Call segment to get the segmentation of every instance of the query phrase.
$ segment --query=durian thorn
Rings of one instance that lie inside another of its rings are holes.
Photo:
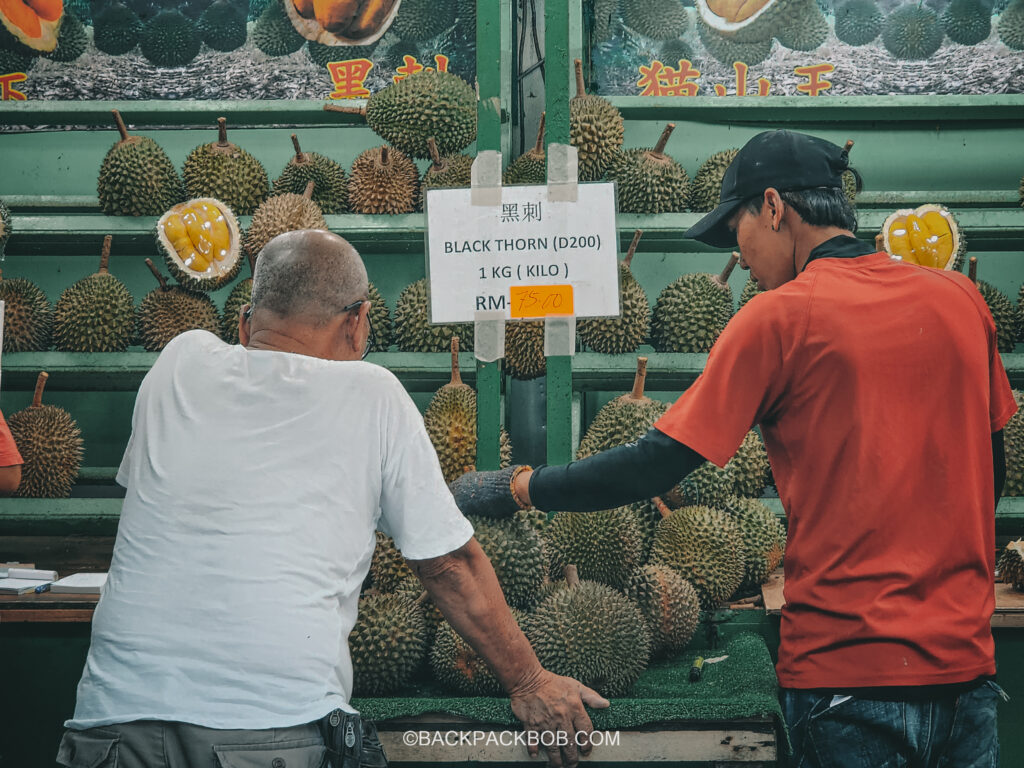
[[[459,336],[453,336],[451,342],[451,376],[450,385],[457,386],[462,384],[459,361]]]
[[[166,279],[159,271],[153,263],[151,259],[146,258],[145,263],[159,283],[161,291],[166,291],[170,290],[170,286],[167,283]]]
[[[122,117],[117,109],[113,109],[112,112],[118,129],[121,136],[121,141],[127,141],[130,137]]]
[[[427,602],[429,598],[429,594],[427,590],[423,590],[417,597],[414,601],[416,604],[422,606]]]
[[[972,256],[969,260],[969,277],[971,281],[977,284],[977,257]]]
[[[537,136],[534,148],[534,153],[543,156],[545,152],[545,147],[544,142],[545,134],[546,112],[542,112],[539,123]]]
[[[293,133],[291,134],[291,138],[295,152],[294,162],[297,164],[305,164],[310,162],[310,158],[302,150],[297,135]]]
[[[577,566],[569,563],[564,570],[564,574],[567,585],[571,588],[575,588],[579,586],[580,582]]]
[[[728,280],[739,260],[739,252],[733,251],[725,267],[719,275],[712,278],[718,287],[723,289],[727,288]]]
[[[437,147],[434,137],[428,137],[427,142],[428,150],[432,164],[432,169],[436,171],[441,171],[442,159]]]
[[[637,247],[643,232],[641,229],[637,229],[634,233],[632,240],[628,248],[627,253],[623,261],[626,267],[629,269]]]
[[[356,114],[365,117],[367,111],[365,106],[359,107],[346,106],[331,104],[325,104],[323,108],[326,111],[338,112],[348,114]]]
[[[579,97],[586,95],[586,91],[583,76],[582,63],[581,59],[574,59],[574,66],[577,92],[576,96]]]
[[[660,497],[653,497],[652,502],[662,518],[666,518],[671,515],[672,511]]]
[[[305,189],[302,195],[305,199],[310,200],[312,196],[315,186],[315,182],[311,180],[307,184]]]
[[[876,251],[884,251],[884,234],[880,232],[875,236],[874,241]]]
[[[106,274],[109,270],[108,269],[112,240],[112,235],[107,235],[105,236],[101,252],[100,267],[99,265],[98,273]]]
[[[654,155],[663,156],[666,145],[669,138],[676,127],[674,123],[668,123],[662,133],[656,145],[652,151]]]
[[[42,396],[49,374],[43,371],[38,374],[32,405],[33,408],[39,408],[42,404]]]
[[[639,400],[644,398],[644,391],[648,358],[644,357],[638,357],[634,383],[629,399]]]
[[[218,141],[218,145],[222,147],[227,146],[229,143],[227,137],[226,118],[222,117],[217,119],[219,136]]]

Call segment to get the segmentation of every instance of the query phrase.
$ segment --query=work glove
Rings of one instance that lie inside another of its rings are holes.
[[[510,518],[517,510],[529,508],[516,497],[513,488],[514,479],[520,472],[531,468],[525,465],[515,465],[502,470],[481,472],[475,471],[469,472],[458,478],[449,486],[457,505],[463,514],[494,518]]]

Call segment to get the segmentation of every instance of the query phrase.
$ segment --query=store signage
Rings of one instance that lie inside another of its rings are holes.
[[[506,318],[536,318],[574,314],[578,317],[619,316],[618,242],[614,185],[609,183],[580,184],[576,201],[549,200],[548,186],[503,186],[500,205],[472,205],[471,189],[429,190],[426,197],[427,241],[432,323],[472,322],[478,310],[504,311]]]

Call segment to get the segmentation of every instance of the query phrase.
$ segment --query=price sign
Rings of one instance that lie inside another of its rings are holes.
[[[611,183],[579,184],[577,201],[549,201],[547,186],[503,186],[500,205],[472,206],[470,189],[428,190],[426,198],[428,276],[430,283],[432,324],[472,322],[478,310],[503,311],[506,318],[542,318],[550,316],[605,317],[620,315],[618,255],[614,187]]]

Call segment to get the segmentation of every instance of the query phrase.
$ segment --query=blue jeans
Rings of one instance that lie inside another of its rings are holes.
[[[780,701],[792,742],[793,754],[787,766],[798,768],[997,768],[999,759],[996,723],[996,704],[1007,695],[994,682],[988,681],[963,694],[908,701],[881,701],[790,689],[781,689]]]

